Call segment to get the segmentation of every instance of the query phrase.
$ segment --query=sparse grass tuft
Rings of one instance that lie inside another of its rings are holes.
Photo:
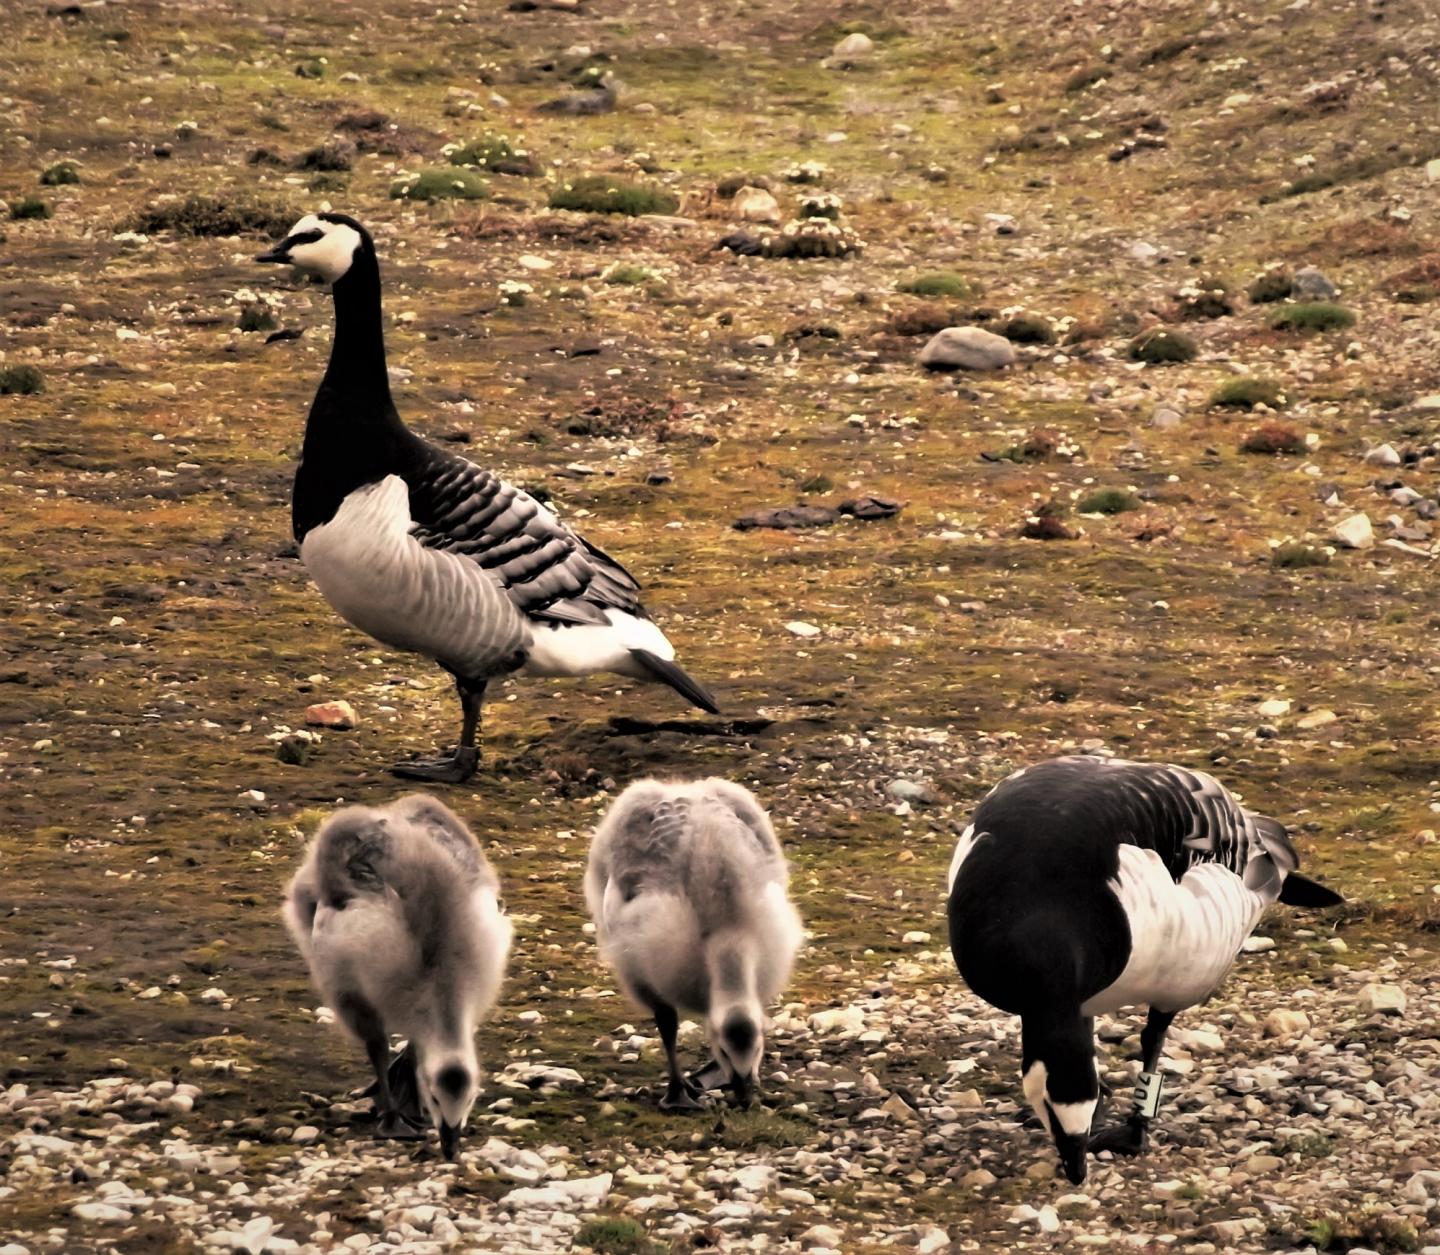
[[[1239,446],[1242,453],[1269,455],[1279,454],[1298,455],[1306,452],[1306,445],[1303,437],[1295,429],[1284,424],[1267,422],[1248,434]]]
[[[670,193],[656,187],[638,184],[607,175],[589,175],[575,179],[554,189],[549,198],[549,208],[581,212],[637,216],[647,214],[672,214],[678,207],[678,199]]]
[[[304,170],[331,172],[340,172],[349,171],[354,167],[350,154],[354,147],[330,141],[313,148],[302,154],[297,162],[297,168]]]
[[[1234,305],[1227,287],[1222,280],[1212,277],[1202,277],[1187,283],[1176,295],[1177,312],[1179,317],[1185,320],[1209,320],[1228,316],[1234,313]]]
[[[1279,330],[1322,332],[1350,327],[1355,323],[1355,316],[1350,310],[1331,302],[1319,301],[1315,302],[1299,302],[1283,306],[1271,317],[1270,324],[1272,328]]]
[[[1288,542],[1271,549],[1271,561],[1273,566],[1283,569],[1297,569],[1328,565],[1332,557],[1322,548],[1301,542]]]
[[[655,274],[644,266],[626,263],[618,263],[606,269],[601,277],[603,282],[611,285],[636,286],[646,283],[655,278]]]
[[[28,195],[10,204],[10,216],[12,220],[42,220],[49,219],[53,212],[51,206],[41,198],[32,195]]]
[[[267,306],[258,302],[246,306],[241,312],[237,325],[239,330],[246,333],[267,332],[275,330],[278,324]]]
[[[1088,514],[1114,515],[1139,509],[1142,503],[1135,495],[1123,489],[1111,488],[1102,488],[1090,492],[1079,500],[1076,507],[1077,513]]]
[[[1198,350],[1194,341],[1183,333],[1163,327],[1142,333],[1130,344],[1129,355],[1132,359],[1150,364],[1164,364],[1190,362],[1196,357]]]
[[[8,366],[0,366],[0,395],[30,395],[45,391],[44,377],[39,368],[26,364]]]
[[[1273,409],[1284,407],[1285,397],[1277,381],[1253,377],[1241,377],[1224,382],[1211,396],[1211,405],[1215,407],[1250,410],[1261,404]]]
[[[1289,271],[1283,268],[1271,268],[1261,273],[1251,284],[1246,293],[1250,301],[1257,304],[1278,302],[1289,297],[1293,284],[1293,278]]]
[[[291,207],[278,203],[239,200],[228,201],[215,196],[197,195],[149,207],[127,223],[125,229],[148,234],[165,231],[196,237],[223,237],[246,234],[257,234],[275,237],[281,236],[300,215]]]
[[[1369,1209],[1338,1213],[1326,1213],[1313,1221],[1305,1228],[1305,1235],[1321,1251],[1348,1251],[1358,1247],[1384,1253],[1397,1252],[1408,1253],[1420,1250],[1420,1240],[1416,1228],[1401,1216]]]
[[[64,160],[47,167],[42,173],[39,181],[42,186],[56,186],[77,184],[81,181],[77,163],[70,160]]]
[[[963,298],[971,295],[973,290],[971,284],[955,272],[942,271],[925,273],[904,281],[897,285],[897,291],[930,298],[938,297]]]
[[[589,1220],[578,1229],[573,1240],[573,1246],[589,1249],[601,1255],[645,1255],[660,1248],[648,1238],[644,1228],[635,1220],[624,1217],[602,1216]]]
[[[1111,73],[1106,65],[1099,63],[1094,63],[1077,68],[1067,78],[1064,85],[1064,92],[1073,94],[1084,90],[1105,79]]]
[[[489,184],[473,170],[453,167],[432,167],[398,179],[391,185],[389,198],[428,202],[449,199],[464,200],[480,200],[489,197]]]
[[[1056,342],[1056,333],[1049,320],[1039,315],[1022,313],[1000,322],[993,327],[994,331],[1015,343],[1052,345]]]

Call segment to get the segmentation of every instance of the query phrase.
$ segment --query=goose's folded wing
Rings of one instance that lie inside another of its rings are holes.
[[[1249,816],[1229,792],[1210,775],[1180,767],[1155,764],[1125,764],[1122,788],[1128,792],[1131,806],[1149,821],[1144,825],[1145,839],[1136,842],[1154,848],[1176,881],[1197,862],[1217,862],[1239,874],[1244,870],[1257,836]]]
[[[620,564],[575,533],[536,499],[467,460],[438,452],[409,482],[413,536],[425,546],[466,556],[495,578],[519,610],[532,617],[567,623],[606,623],[605,609],[642,614],[638,582]]]

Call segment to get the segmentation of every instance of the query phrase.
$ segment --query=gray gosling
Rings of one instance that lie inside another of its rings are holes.
[[[512,937],[512,924],[499,907],[499,881],[473,835],[455,814],[435,799],[415,793],[381,808],[351,806],[330,817],[313,840],[288,891],[283,917],[309,967],[315,989],[366,1050],[376,1077],[374,1090],[380,1137],[419,1138],[433,1124],[447,1158],[456,1158],[460,1136],[478,1092],[480,1071],[474,1040],[477,1025],[497,1000]],[[396,1032],[410,1043],[392,1065],[389,1037]]]
[[[668,1085],[659,1107],[668,1111],[697,1111],[703,1091],[725,1087],[738,1106],[749,1106],[763,1054],[765,1009],[785,986],[802,939],[802,923],[787,894],[788,873],[782,850],[766,814],[746,788],[718,779],[672,784],[648,779],[630,785],[614,803],[593,837],[585,880],[586,897],[602,954],[630,999],[653,1015],[667,1056]],[[703,1018],[708,1030],[713,1059],[691,1077],[682,1074],[675,1049],[679,1014]]]

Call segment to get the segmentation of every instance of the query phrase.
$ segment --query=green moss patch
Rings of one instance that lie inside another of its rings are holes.
[[[1211,398],[1211,405],[1219,408],[1252,409],[1261,404],[1273,409],[1284,407],[1286,399],[1279,383],[1273,380],[1247,376],[1229,380],[1216,389]]]
[[[962,298],[971,295],[973,290],[971,284],[956,272],[940,271],[921,274],[901,282],[897,287],[897,291],[930,298],[939,297]]]
[[[606,175],[592,175],[581,177],[558,186],[551,192],[548,203],[551,209],[581,212],[633,216],[674,213],[679,204],[678,198],[662,189]]]
[[[1102,488],[1091,492],[1081,498],[1075,507],[1078,513],[1091,514],[1114,515],[1139,509],[1141,505],[1139,498],[1125,490],[1114,488]]]
[[[1167,328],[1157,328],[1143,333],[1131,342],[1128,355],[1134,360],[1156,365],[1189,362],[1196,357],[1198,350],[1194,341],[1183,333]]]
[[[392,183],[389,194],[391,198],[426,202],[451,199],[458,200],[482,200],[489,196],[489,183],[473,170],[453,167],[436,167],[426,169],[414,174],[404,176]]]
[[[451,165],[481,169],[493,173],[533,178],[541,172],[540,162],[532,154],[503,134],[489,132],[456,147],[446,149],[446,154]]]
[[[1275,330],[1322,332],[1350,327],[1355,324],[1355,316],[1351,311],[1335,303],[1320,301],[1316,302],[1299,302],[1283,306],[1271,317],[1270,324]]]

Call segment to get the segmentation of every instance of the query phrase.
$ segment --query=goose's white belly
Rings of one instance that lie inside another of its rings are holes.
[[[1177,884],[1156,852],[1128,845],[1119,847],[1120,870],[1111,885],[1129,921],[1132,942],[1130,958],[1116,982],[1087,1001],[1080,1010],[1087,1016],[1145,1003],[1163,1010],[1179,1010],[1199,1003],[1218,986],[1268,903],[1246,887],[1240,877],[1218,863],[1201,863],[1190,869]]]
[[[531,642],[531,627],[498,584],[473,561],[451,553],[426,548],[411,536],[408,490],[403,480],[393,475],[349,494],[331,520],[308,531],[300,547],[302,561],[327,600],[347,622],[386,644],[428,656],[460,675],[480,679],[512,671]]]

